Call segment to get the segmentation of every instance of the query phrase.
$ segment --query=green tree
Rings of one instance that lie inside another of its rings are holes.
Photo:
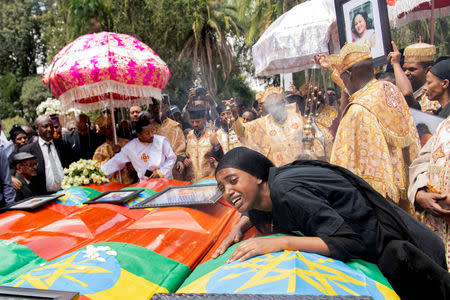
[[[194,11],[193,13],[194,19],[192,24],[192,28],[180,53],[179,58],[192,58],[194,71],[198,71],[204,84],[213,94],[217,93],[217,76],[220,74],[225,80],[231,72],[234,66],[234,58],[232,49],[229,39],[232,36],[239,36],[241,31],[237,21],[236,11],[235,7],[216,0],[198,0],[193,2]]]
[[[273,22],[284,13],[296,5],[306,1],[304,0],[280,0],[276,1],[270,0],[233,0],[234,4],[237,8],[239,13],[239,20],[245,28],[245,40],[248,46],[253,45],[270,25]]]
[[[27,121],[31,123],[36,117],[36,107],[43,101],[52,96],[49,90],[42,82],[42,77],[39,75],[35,76],[31,76],[26,78],[23,84],[20,97],[20,102],[14,104],[20,108],[21,114]]]

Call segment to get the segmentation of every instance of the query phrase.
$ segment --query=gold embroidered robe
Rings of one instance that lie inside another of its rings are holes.
[[[447,117],[439,126],[437,130],[433,136],[421,150],[418,158],[411,165],[410,170],[411,184],[408,191],[409,200],[414,204],[417,191],[422,188],[427,188],[427,192],[435,192],[443,194],[450,192],[450,117]],[[443,240],[446,250],[447,266],[450,267],[450,225],[450,217],[444,218],[435,216],[425,211],[419,218],[439,236]]]
[[[326,160],[329,161],[331,154],[334,141],[334,137],[330,129],[335,121],[339,116],[337,107],[331,106],[325,106],[320,109],[319,114],[315,119],[315,121],[323,137],[325,144],[325,148]]]
[[[186,140],[182,129],[181,124],[169,118],[165,118],[161,125],[157,122],[153,122],[154,134],[156,134],[166,137],[169,141],[173,151],[174,151],[175,155],[180,156],[185,156],[186,144]]]
[[[238,147],[242,145],[233,129],[230,129],[227,133],[223,128],[219,128],[216,132],[218,136],[218,139],[222,147],[224,154],[236,147]]]
[[[286,106],[287,112],[287,120],[282,124],[277,123],[273,118],[271,114],[265,116],[244,124],[237,119],[233,125],[233,128],[240,139],[244,141],[245,146],[259,152],[267,157],[273,162],[275,166],[281,166],[292,162],[300,155],[305,153],[304,147],[302,142],[303,136],[303,118],[300,114],[296,112],[295,103]],[[314,141],[313,151],[319,155],[323,155],[323,147],[316,141]]]
[[[388,82],[373,80],[350,97],[348,106],[339,125],[331,155],[330,162],[348,169],[365,180],[382,195],[408,212],[413,213],[410,203],[407,198],[408,178],[408,171],[409,163],[416,158],[419,150],[419,141],[416,128],[407,104],[397,87]]]
[[[114,153],[113,149],[114,143],[113,141],[106,140],[106,142],[99,146],[96,150],[93,156],[93,160],[97,162],[97,166],[99,167],[113,157],[115,153]],[[122,183],[127,184],[132,184],[134,180],[134,176],[128,171],[129,170],[125,168],[121,170]],[[129,141],[128,139],[118,138],[118,143],[117,143],[120,147],[124,147]],[[116,182],[120,182],[119,177],[119,173],[115,172],[111,178],[111,181]]]
[[[189,131],[186,137],[187,142],[186,147],[186,153],[187,157],[191,160],[192,166],[186,170],[187,174],[187,178],[192,182],[196,182],[209,177],[214,176],[215,166],[216,168],[217,162],[212,165],[209,159],[212,155],[213,146],[211,144],[210,140],[210,136],[215,133],[208,128],[204,128],[204,130],[199,138],[197,138],[193,130]]]

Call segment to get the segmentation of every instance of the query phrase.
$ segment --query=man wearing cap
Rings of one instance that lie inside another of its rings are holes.
[[[426,82],[426,74],[432,67],[436,50],[434,45],[423,43],[416,43],[405,48],[404,53],[404,60],[403,69],[407,78],[408,78],[411,83],[413,90],[413,96],[420,105],[422,111],[434,114],[439,110],[440,106],[439,102],[428,99],[425,93],[424,86]],[[400,81],[396,84],[400,85]]]
[[[206,119],[206,107],[202,106],[194,106],[189,109],[189,115],[193,129],[189,131],[186,137],[187,144],[186,147],[186,154],[187,158],[183,161],[186,168],[186,176],[192,183],[209,177],[214,176],[214,171],[218,161],[223,157],[223,150],[217,137],[216,133],[205,127]]]
[[[96,123],[100,128],[100,133],[105,137],[106,141],[96,149],[92,159],[98,162],[97,165],[100,166],[108,161],[126,145],[129,141],[126,139],[118,137],[117,140],[117,144],[114,143],[113,126],[112,117],[110,113],[106,112],[107,113],[103,113],[97,118]],[[126,167],[120,170],[121,178],[118,172],[114,173],[111,179],[114,182],[120,182],[128,185],[134,183],[135,179],[135,173],[132,167],[130,162]]]
[[[166,137],[169,141],[172,149],[177,156],[177,162],[173,171],[173,175],[175,179],[183,180],[183,176],[184,166],[183,161],[187,155],[185,154],[186,148],[186,140],[182,129],[181,124],[167,117],[167,114],[169,109],[168,96],[163,96],[162,101],[158,101],[154,103],[152,107],[154,118],[155,119],[151,121],[154,129],[154,133]]]
[[[396,86],[386,81],[377,81],[373,75],[373,61],[370,53],[370,49],[366,44],[356,43],[349,43],[342,48],[339,56],[330,56],[329,61],[340,76],[350,96],[349,103],[343,113],[336,135],[331,155],[330,162],[348,169],[365,180],[382,195],[412,214],[412,209],[406,195],[408,184],[408,168],[411,161],[416,158],[419,150],[419,143],[417,131],[409,109],[404,98]]]
[[[224,154],[236,147],[241,146],[241,144],[236,134],[232,128],[233,121],[233,116],[230,107],[223,104],[217,105],[217,110],[219,114],[218,124],[220,128],[216,130],[218,137],[220,143],[224,152]]]
[[[243,144],[247,147],[259,152],[267,157],[277,166],[281,166],[292,162],[305,152],[303,141],[303,132],[304,122],[302,116],[296,110],[296,103],[286,104],[281,87],[270,87],[266,91],[263,97],[264,106],[268,113],[267,115],[244,124],[239,119],[234,109],[233,110],[236,120],[233,125],[233,128]],[[316,143],[312,150],[315,156],[322,158],[324,157],[324,152],[323,147],[315,147],[320,145]]]
[[[16,191],[15,202],[38,194],[38,190],[36,186],[32,183],[32,179],[37,175],[37,165],[35,157],[31,154],[26,152],[20,152],[14,155],[13,162],[15,166],[15,176],[21,183],[21,188]]]

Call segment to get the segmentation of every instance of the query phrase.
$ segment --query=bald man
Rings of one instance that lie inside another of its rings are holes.
[[[58,191],[61,187],[61,182],[64,176],[63,169],[69,166],[74,160],[74,155],[70,146],[64,141],[59,139],[54,141],[53,137],[54,131],[54,126],[49,116],[41,116],[36,119],[35,124],[39,137],[36,143],[29,144],[21,148],[19,152],[27,152],[31,154],[36,158],[37,166],[37,176],[32,179],[33,185],[37,187],[39,194],[46,194]]]

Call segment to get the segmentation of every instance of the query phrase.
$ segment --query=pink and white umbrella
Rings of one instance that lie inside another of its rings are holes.
[[[161,99],[161,91],[167,84],[171,74],[166,64],[149,46],[130,35],[106,32],[100,32],[81,36],[63,48],[54,58],[49,68],[43,77],[43,82],[50,87],[54,96],[60,100],[64,109],[77,108],[85,111],[102,108],[106,106],[115,107],[124,107],[152,103],[151,98]]]

